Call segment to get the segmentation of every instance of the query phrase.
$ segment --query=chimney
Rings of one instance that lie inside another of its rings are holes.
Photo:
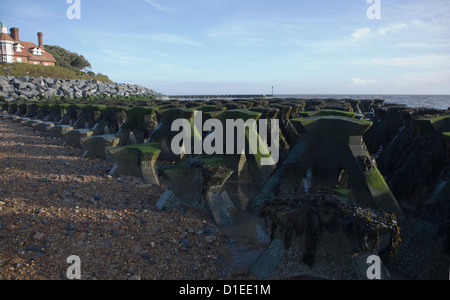
[[[43,49],[43,34],[42,32],[38,32],[38,46],[39,48]]]
[[[16,41],[20,41],[19,38],[19,28],[11,28],[10,30],[11,34],[10,34],[13,40]]]

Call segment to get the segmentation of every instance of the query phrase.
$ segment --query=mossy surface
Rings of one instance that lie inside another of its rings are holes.
[[[225,159],[223,158],[203,158],[201,161],[205,164],[215,167],[218,166],[223,166],[225,163]]]
[[[140,151],[141,153],[145,154],[161,152],[161,144],[157,143],[145,143],[141,144],[137,144],[125,146],[119,148],[126,149],[136,149]]]
[[[295,237],[305,236],[305,250],[302,257],[298,258],[312,268],[315,264],[316,247],[324,230],[333,233],[341,228],[347,237],[355,239],[355,255],[362,253],[375,252],[379,251],[382,239],[386,238],[385,233],[391,236],[386,241],[388,246],[384,250],[389,250],[389,255],[394,256],[398,253],[401,240],[399,227],[395,216],[381,212],[376,212],[370,209],[342,203],[335,194],[332,188],[331,193],[325,190],[319,193],[307,194],[301,197],[280,199],[263,206],[261,212],[261,216],[271,221],[271,240],[278,236],[282,238],[286,249],[290,248]]]
[[[344,111],[338,110],[317,110],[319,111],[302,112],[303,117],[305,115],[310,117],[315,116],[340,116],[350,118],[355,118],[356,114],[355,112]]]
[[[389,188],[383,177],[379,171],[376,167],[373,167],[368,176],[366,179],[366,183],[370,186],[374,188],[379,191],[382,191],[390,189]]]
[[[450,142],[450,132],[446,132],[442,133],[442,135],[447,142]]]
[[[165,171],[172,170],[187,169],[191,168],[188,164],[184,163],[180,163],[182,164],[163,165],[158,167],[158,170]]]
[[[241,119],[245,121],[252,119],[256,121],[258,121],[262,114],[258,112],[246,110],[244,109],[237,109],[235,110],[229,110],[214,112],[210,112],[210,116],[213,118],[217,119],[224,123],[228,120],[236,120]]]
[[[351,195],[351,190],[342,188],[336,188],[332,189],[333,191],[338,193],[346,197],[347,198],[349,198]]]
[[[347,138],[350,136],[361,136],[371,127],[373,123],[369,121],[349,118],[340,116],[313,116],[315,117],[301,118],[291,119],[291,122],[300,132],[307,133],[313,132],[321,136],[335,137],[339,136]]]
[[[135,107],[128,110],[127,111],[127,120],[125,124],[124,123],[124,128],[129,129],[133,129],[135,128],[145,132],[146,128],[146,124],[145,119],[147,115],[151,118],[156,117],[156,113],[153,107]]]
[[[441,116],[432,118],[417,118],[413,120],[413,123],[420,129],[424,131],[432,132],[435,131],[446,131],[450,130],[450,116],[444,115],[445,116]]]
[[[216,105],[202,105],[204,106],[199,106],[192,108],[197,111],[202,111],[203,113],[219,111],[223,111],[223,108],[215,106]]]

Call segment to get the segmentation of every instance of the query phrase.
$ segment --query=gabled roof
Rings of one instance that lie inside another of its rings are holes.
[[[14,42],[14,41],[9,34],[5,33],[0,33],[0,41],[7,41]]]
[[[17,52],[14,48],[14,56],[21,57],[26,57],[30,60],[37,61],[52,62],[56,63],[56,61],[54,57],[49,53],[45,51],[43,47],[41,48],[42,52],[42,55],[33,55],[30,51],[35,48],[40,49],[37,45],[31,42],[26,42],[17,40],[16,42],[14,39],[9,35],[11,34],[4,33],[0,33],[0,41],[5,41],[12,42],[16,45],[19,44],[23,47],[22,52]],[[7,28],[1,20],[0,22],[0,28]]]
[[[33,55],[30,51],[34,49],[35,48],[39,49],[39,47],[35,44],[31,42],[18,41],[24,47],[21,52],[14,51],[14,55],[20,57],[26,57],[30,60],[40,61],[51,62],[56,62],[55,58],[48,52],[47,51],[43,51],[42,55]]]

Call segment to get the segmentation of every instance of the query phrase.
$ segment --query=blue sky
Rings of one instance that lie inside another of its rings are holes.
[[[68,20],[66,12],[70,5],[64,0],[13,0],[2,6],[0,17],[8,27],[20,27],[20,40],[36,42],[38,30],[44,32],[44,44],[58,45],[84,56],[91,62],[93,71],[109,75],[116,82],[141,84],[167,95],[194,94],[270,94],[273,84],[276,94],[450,94],[450,0],[381,0],[381,19],[369,19],[366,12],[371,5],[365,0],[163,0],[81,0],[81,20]]]

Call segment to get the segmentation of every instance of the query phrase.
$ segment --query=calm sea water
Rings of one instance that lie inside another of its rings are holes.
[[[283,98],[290,98],[313,99],[345,99],[366,100],[381,99],[386,100],[387,103],[403,104],[412,107],[423,107],[441,109],[447,110],[446,109],[450,108],[450,95],[275,95],[276,97]]]

